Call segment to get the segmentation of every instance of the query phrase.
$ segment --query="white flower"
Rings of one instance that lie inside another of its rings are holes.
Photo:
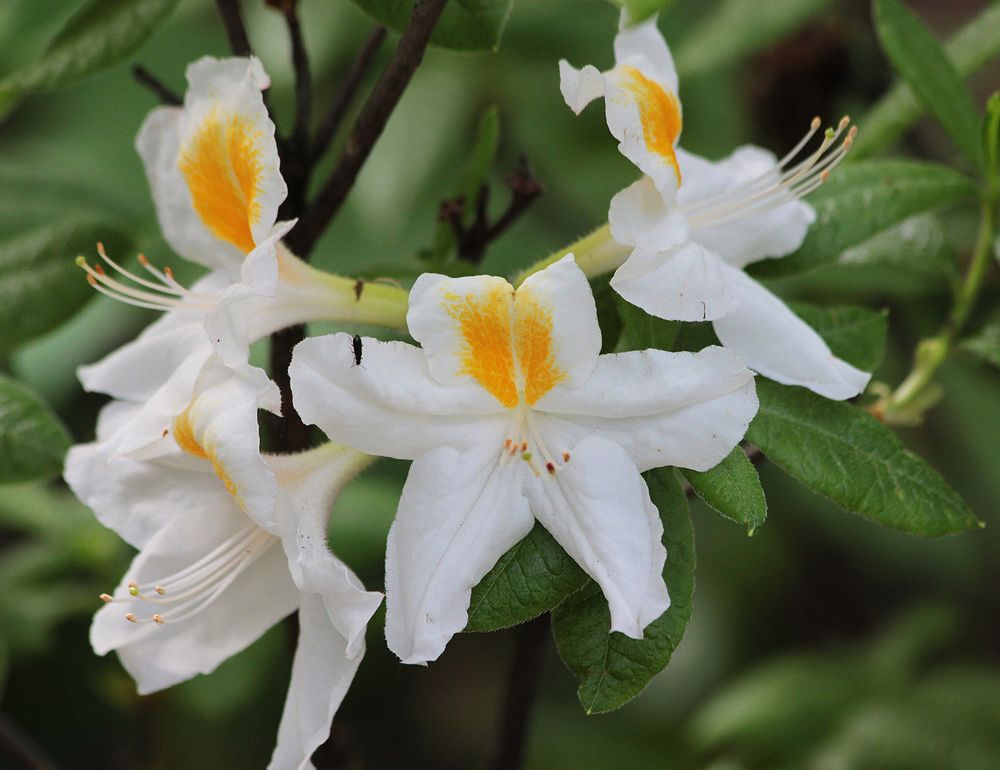
[[[382,595],[365,591],[350,569],[331,554],[326,545],[326,520],[338,491],[371,460],[360,452],[329,444],[301,455],[259,457],[254,477],[221,451],[220,436],[233,428],[256,443],[256,393],[229,376],[219,391],[207,390],[178,423],[173,452],[151,460],[138,460],[109,451],[105,437],[137,409],[134,405],[114,401],[102,412],[96,443],[73,447],[67,459],[66,479],[78,497],[95,510],[98,519],[140,550],[122,582],[94,617],[90,639],[98,655],[114,650],[144,695],[215,669],[220,663],[248,646],[273,624],[297,609],[299,613],[300,639],[271,769],[310,768],[309,756],[327,737],[331,721],[364,654],[364,629]]]
[[[561,61],[561,89],[568,105],[578,113],[593,99],[604,96],[609,127],[624,154],[646,175],[614,197],[608,216],[614,240],[634,250],[610,281],[619,295],[652,315],[671,320],[712,322],[720,342],[740,355],[751,369],[779,382],[803,386],[829,398],[846,399],[862,392],[871,376],[835,357],[822,339],[771,292],[742,271],[749,263],[790,254],[800,246],[816,213],[800,199],[824,181],[850,148],[854,129],[837,145],[849,121],[826,133],[820,147],[800,161],[796,160],[821,125],[817,117],[803,140],[779,162],[769,152],[753,146],[741,147],[725,160],[713,163],[677,147],[682,124],[676,71],[668,48],[652,19],[631,29],[621,29],[615,41],[615,67],[603,74],[590,65],[578,70]]]
[[[247,367],[249,344],[289,325],[323,319],[364,321],[366,315],[354,282],[316,270],[293,255],[280,241],[295,222],[275,222],[278,207],[285,196],[272,125],[259,92],[268,83],[257,59],[202,59],[188,67],[189,88],[183,107],[163,107],[153,111],[140,132],[136,146],[143,158],[165,238],[181,255],[212,269],[189,289],[178,284],[169,268],[160,271],[140,255],[146,276],[131,273],[99,249],[105,268],[78,260],[95,289],[122,302],[165,312],[163,317],[148,327],[138,338],[93,365],[80,367],[79,374],[83,387],[143,406],[108,439],[118,451],[145,458],[170,449],[166,432],[174,419],[190,405],[196,381],[215,349],[234,368]],[[385,291],[385,287],[369,287],[366,295]]]
[[[422,347],[363,338],[361,364],[356,366],[349,334],[310,338],[296,346],[290,370],[296,407],[305,421],[319,425],[332,439],[371,453],[413,461],[388,540],[386,575],[388,646],[407,664],[436,660],[452,635],[466,626],[471,589],[509,548],[527,535],[536,517],[600,586],[609,602],[612,628],[635,638],[670,605],[662,575],[666,554],[661,542],[662,524],[639,472],[666,464],[705,470],[719,462],[739,441],[758,407],[752,376],[735,355],[717,346],[694,354],[652,350],[600,356],[601,339],[593,297],[585,277],[570,256],[527,279],[517,290],[502,278],[486,276],[456,278],[424,274],[410,294],[409,331]]]

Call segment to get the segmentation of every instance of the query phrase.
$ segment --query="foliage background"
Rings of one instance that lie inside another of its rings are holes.
[[[934,541],[910,537],[845,514],[766,464],[760,468],[771,514],[753,538],[697,501],[692,504],[699,558],[694,617],[671,664],[637,700],[612,715],[586,718],[575,699],[575,682],[550,648],[528,747],[529,767],[628,768],[1000,768],[1000,547],[997,424],[1000,406],[997,371],[960,354],[943,369],[944,399],[920,429],[902,429],[902,438],[941,471],[989,526],[983,531]],[[88,647],[87,626],[99,592],[115,585],[131,554],[55,483],[0,487],[0,733],[22,730],[62,768],[209,768],[262,766],[270,753],[290,664],[290,648],[280,626],[214,674],[141,701],[114,657],[96,658]],[[559,97],[556,61],[609,63],[616,13],[610,5],[582,0],[520,0],[496,55],[430,51],[337,221],[314,252],[315,264],[338,272],[371,276],[419,271],[416,252],[432,241],[438,202],[452,193],[455,170],[473,141],[479,115],[498,104],[502,130],[496,182],[526,154],[546,189],[543,197],[487,257],[486,272],[511,273],[604,221],[608,200],[634,173],[607,137],[600,108],[575,119]],[[813,116],[861,115],[893,80],[874,38],[867,3],[860,0],[784,0],[767,4],[775,24],[755,23],[752,0],[676,1],[660,22],[680,64],[686,148],[715,158],[748,140],[780,152],[795,142]],[[122,65],[65,89],[29,99],[0,129],[0,242],[5,243],[74,212],[97,212],[154,260],[192,277],[161,240],[133,139],[153,100]],[[335,726],[336,742],[369,767],[474,767],[492,741],[513,634],[456,636],[443,659],[426,669],[402,667],[385,648],[378,619],[370,628],[369,652]],[[79,441],[89,438],[101,399],[81,393],[73,371],[134,336],[152,314],[95,298],[68,325],[0,359],[1,366],[42,393]],[[831,268],[775,284],[785,296],[889,308],[891,341],[875,378],[895,382],[906,372],[914,342],[936,328],[947,309],[948,281],[934,271],[848,271]],[[337,507],[330,541],[371,587],[381,587],[384,538],[405,473],[405,464],[383,462],[352,486]],[[224,34],[209,0],[186,0],[134,58],[181,91],[185,64],[204,54],[228,55]],[[330,94],[373,24],[347,0],[300,0],[320,94]],[[78,5],[68,0],[7,0],[0,9],[0,72],[11,71],[37,54]],[[274,80],[274,103],[286,120],[292,103],[286,32],[278,15],[252,0],[245,3],[252,42]],[[943,38],[989,3],[921,1],[908,4]],[[940,130],[925,119],[893,152],[951,162],[956,154]],[[941,216],[947,241],[966,251],[976,222],[947,210]],[[995,64],[972,79],[979,104],[1000,80]],[[983,305],[996,304],[998,287],[994,268]],[[344,764],[328,749],[319,766]]]

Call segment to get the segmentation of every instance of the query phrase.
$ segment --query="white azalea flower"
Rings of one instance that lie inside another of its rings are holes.
[[[326,522],[336,494],[371,460],[357,451],[329,444],[301,455],[260,457],[253,471],[228,457],[220,435],[235,429],[256,446],[256,412],[258,397],[252,385],[227,377],[219,390],[208,389],[177,422],[173,452],[151,460],[138,460],[109,451],[106,436],[131,417],[137,406],[115,401],[102,412],[96,443],[73,447],[66,462],[66,479],[77,496],[94,510],[98,519],[140,550],[121,583],[94,618],[90,639],[98,655],[114,650],[137,683],[139,694],[151,693],[211,670],[255,641],[264,631],[295,610],[299,611],[300,639],[271,769],[308,769],[312,752],[326,739],[333,717],[364,654],[364,630],[382,595],[365,591],[350,569],[331,554],[326,545]]]
[[[178,283],[169,268],[161,270],[139,257],[147,276],[132,274],[98,248],[106,268],[78,259],[94,289],[131,305],[165,312],[136,339],[93,365],[81,367],[79,374],[83,387],[143,406],[108,439],[119,451],[150,457],[171,445],[166,433],[174,418],[190,405],[196,382],[215,348],[233,368],[247,367],[249,344],[287,326],[315,320],[365,320],[365,308],[378,304],[366,301],[385,287],[368,287],[364,307],[352,281],[316,270],[293,255],[280,241],[295,222],[275,223],[277,209],[287,193],[278,165],[273,127],[260,96],[268,81],[257,59],[202,59],[188,67],[189,87],[183,107],[163,107],[152,111],[137,139],[166,240],[183,256],[212,269],[189,289]]]
[[[608,218],[615,241],[634,250],[610,281],[613,288],[625,299],[658,318],[686,321],[711,321],[722,344],[739,354],[751,369],[779,382],[803,386],[829,398],[846,399],[863,391],[870,376],[834,356],[824,341],[772,293],[742,270],[758,260],[784,256],[798,249],[816,215],[801,199],[821,184],[850,148],[855,129],[838,145],[848,121],[827,132],[817,150],[797,160],[821,124],[817,117],[803,140],[780,161],[765,149],[744,146],[715,164],[677,147],[682,125],[677,76],[671,54],[653,19],[633,28],[621,30],[615,40],[615,67],[603,74],[590,64],[578,71],[564,61],[560,63],[562,92],[568,105],[578,114],[594,98],[604,96],[609,127],[622,151],[646,175],[613,198]]]
[[[349,334],[310,338],[296,346],[290,371],[296,407],[303,419],[320,427],[333,439],[371,453],[414,461],[388,539],[386,574],[388,645],[406,664],[436,660],[452,635],[466,626],[471,589],[506,551],[529,532],[536,517],[601,587],[610,604],[611,628],[635,638],[670,605],[662,574],[666,553],[661,542],[662,524],[639,472],[668,464],[707,471],[737,444],[758,407],[751,374],[735,355],[717,346],[694,354],[651,350],[600,356],[601,339],[593,297],[585,277],[570,255],[514,288],[502,278],[481,275],[454,279],[426,273],[414,284],[407,319],[411,335],[423,346],[363,339],[361,364],[356,366]]]

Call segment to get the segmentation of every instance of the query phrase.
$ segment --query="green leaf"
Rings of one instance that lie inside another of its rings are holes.
[[[758,263],[752,272],[761,276],[787,275],[812,269],[833,262],[846,251],[914,215],[973,197],[977,194],[977,186],[973,180],[944,166],[914,161],[874,160],[839,168],[829,179],[810,196],[809,203],[816,209],[817,219],[799,250],[785,258]]]
[[[651,16],[664,10],[672,4],[674,0],[610,0],[613,4],[626,10],[628,17],[628,23],[633,25],[642,22]]]
[[[704,21],[687,34],[675,54],[677,67],[683,78],[708,73],[724,65],[731,65],[787,35],[820,13],[829,4],[829,0],[770,0],[766,2],[751,0],[725,0],[704,16]]]
[[[112,228],[92,219],[86,218],[57,223],[23,235],[0,245],[0,353],[9,351],[21,344],[55,328],[68,319],[95,294],[74,262],[76,255],[93,255],[97,241],[103,241],[112,255],[125,255],[133,248],[128,238]]]
[[[658,319],[618,296],[616,300],[622,323],[622,331],[626,350],[638,350],[651,349],[672,350],[682,325],[680,322]]]
[[[44,402],[27,387],[7,377],[0,376],[0,484],[50,478],[61,473],[63,459],[71,443],[69,434]]]
[[[764,522],[767,514],[766,500],[756,469],[740,447],[736,447],[724,460],[707,472],[683,470],[683,474],[699,497],[721,514],[732,521],[745,527],[751,537]]]
[[[896,83],[858,123],[861,128],[848,159],[858,160],[869,156],[891,145],[922,115],[923,107],[906,83]],[[994,3],[987,6],[979,15],[951,37],[945,47],[945,52],[960,76],[965,77],[976,71],[1000,54],[1000,4]]]
[[[513,0],[449,0],[431,36],[431,44],[445,48],[463,51],[498,51],[501,36],[513,6]],[[408,24],[413,6],[412,0],[352,0],[376,20],[397,32],[402,32]]]
[[[897,0],[875,0],[874,9],[875,25],[883,48],[897,70],[926,108],[944,127],[975,168],[982,168],[982,159],[979,135],[979,117],[970,95],[953,64],[936,40],[919,19]]]
[[[844,508],[883,525],[918,535],[937,536],[959,532],[978,526],[979,522],[962,500],[930,466],[906,449],[895,434],[868,414],[846,403],[828,400],[801,388],[785,386],[758,378],[757,385],[760,408],[747,433],[747,438],[761,448],[769,459],[812,490],[829,498]]]
[[[579,679],[578,697],[587,714],[602,713],[617,709],[641,692],[653,676],[666,666],[683,635],[691,614],[695,563],[693,532],[686,497],[671,469],[661,468],[644,474],[653,501],[657,506],[664,521],[664,543],[668,553],[664,574],[671,599],[671,608],[646,628],[644,639],[634,640],[618,632],[609,633],[610,617],[607,601],[596,584],[592,583],[568,598],[553,613],[553,633],[561,659]]]
[[[788,306],[823,338],[836,356],[865,371],[872,372],[882,359],[887,330],[888,310],[874,311],[858,307],[821,307],[799,302],[791,302]]]
[[[537,523],[528,535],[505,554],[473,590],[466,631],[492,631],[523,623],[555,607],[569,595],[583,587],[589,578],[541,525]]]
[[[981,137],[984,161],[986,165],[987,176],[992,182],[995,194],[1000,195],[1000,90],[993,93],[987,103],[981,131]]]
[[[179,0],[90,0],[66,24],[40,58],[0,80],[0,117],[10,112],[23,97],[70,84],[89,74],[115,65],[135,52],[178,5]]]
[[[961,348],[1000,368],[1000,318],[982,328],[976,336],[963,340]]]
[[[617,347],[623,331],[623,323],[620,313],[620,298],[611,288],[605,277],[590,280],[590,284],[596,307],[599,326],[602,338],[601,354],[607,354],[615,351]]]

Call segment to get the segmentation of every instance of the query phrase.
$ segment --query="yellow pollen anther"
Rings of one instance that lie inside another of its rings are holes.
[[[134,623],[138,623],[138,621],[136,617],[133,613],[130,612],[125,615],[125,619],[130,622]]]
[[[108,603],[112,602],[114,598],[110,595],[106,593],[102,593],[101,595],[100,593],[100,598],[103,602]]]
[[[569,462],[570,458],[570,453],[568,452],[564,452],[562,456],[564,461],[565,462]]]
[[[139,596],[139,589],[137,584],[131,581],[128,585],[128,591],[130,595],[135,596]]]
[[[159,585],[158,585],[154,587],[155,592],[160,595],[165,595],[166,591],[164,587]]]
[[[152,620],[158,624],[162,624],[166,621],[165,620],[163,616],[159,614],[156,614],[152,616]]]
[[[811,122],[810,127],[812,131],[818,130],[822,122],[820,116],[815,116]]]
[[[526,452],[526,451],[522,453],[522,459],[527,462],[531,462],[533,456],[531,452]]]

